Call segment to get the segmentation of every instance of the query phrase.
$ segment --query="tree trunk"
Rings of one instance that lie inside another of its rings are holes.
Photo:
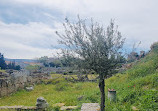
[[[99,85],[100,90],[101,94],[101,104],[100,105],[101,111],[105,111],[105,85],[104,78],[100,78]]]

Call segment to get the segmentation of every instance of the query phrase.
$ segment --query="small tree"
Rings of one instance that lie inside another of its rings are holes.
[[[42,57],[37,60],[38,62],[43,64],[45,67],[49,67],[48,59],[50,59],[46,56],[44,56]]]
[[[59,43],[63,44],[66,46],[65,47],[62,52],[63,52],[63,56],[66,58],[74,58],[74,60],[79,58],[81,62],[76,62],[77,65],[81,68],[81,67],[88,70],[93,70],[97,73],[99,74],[99,86],[101,94],[101,111],[104,111],[105,107],[105,89],[104,91],[105,84],[104,80],[106,76],[107,76],[117,67],[118,63],[120,63],[122,59],[121,53],[120,52],[122,48],[125,39],[122,39],[121,33],[116,29],[118,28],[114,25],[114,21],[112,19],[106,31],[102,25],[101,27],[98,23],[94,23],[92,19],[90,23],[91,24],[87,24],[86,25],[85,20],[83,20],[78,17],[78,22],[74,24],[75,23],[70,23],[68,19],[64,19],[67,21],[63,24],[65,30],[65,34],[59,34],[57,31],[56,33],[60,38]]]
[[[0,53],[0,65],[1,69],[6,69],[7,67],[3,54]]]

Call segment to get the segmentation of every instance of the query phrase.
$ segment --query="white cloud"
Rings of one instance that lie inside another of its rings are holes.
[[[50,57],[55,56],[57,56],[57,52],[59,52],[59,50],[57,49],[48,49],[36,48],[29,46],[21,44],[21,43],[4,41],[0,41],[1,46],[0,50],[3,51],[5,51],[4,55],[6,56],[4,57],[11,58],[17,59],[17,58],[21,59],[23,58],[27,59],[38,58],[42,56],[46,56],[46,55]]]
[[[75,14],[79,12],[79,13],[83,13],[85,12],[86,14],[90,12],[121,12],[123,13],[128,11],[129,12],[137,11],[146,9],[150,9],[153,7],[151,6],[156,6],[156,2],[157,4],[158,2],[157,0],[150,0],[152,1],[146,0],[96,0],[98,1],[94,0],[11,0],[17,3],[27,4],[34,5],[44,6],[48,8],[48,7],[53,9],[56,8],[60,10],[70,12],[74,12]]]
[[[26,9],[28,6],[40,8],[42,12],[44,16],[48,17],[50,21],[45,24],[41,22],[30,22],[24,25],[19,23],[20,24],[11,23],[13,24],[6,24],[0,21],[0,39],[7,42],[8,41],[23,45],[32,49],[37,48],[43,51],[43,47],[48,48],[52,44],[57,46],[57,38],[54,34],[54,30],[60,30],[62,33],[62,23],[58,22],[65,19],[57,17],[67,17],[73,20],[77,18],[75,15],[80,14],[81,18],[89,18],[93,17],[95,21],[97,21],[104,25],[108,24],[111,18],[114,19],[119,26],[119,28],[123,35],[126,39],[126,44],[131,48],[135,41],[137,44],[140,40],[142,42],[139,47],[144,50],[148,50],[150,46],[153,42],[157,41],[158,30],[158,6],[157,8],[158,0],[6,0],[2,0],[4,4],[6,3],[14,5],[14,7],[19,6],[25,6]],[[56,11],[54,15],[49,11]],[[54,26],[54,28],[50,27],[50,24]],[[37,17],[41,17],[39,16],[37,11]],[[48,11],[43,9],[50,9]],[[18,14],[18,10],[16,14],[14,15]],[[0,15],[0,19],[2,18]],[[19,9],[23,10],[22,8]]]
[[[2,22],[0,22],[0,52],[4,53],[8,58],[31,58],[43,56],[45,55],[52,56],[56,55],[56,51],[58,51],[58,49],[50,49],[52,48],[51,45],[57,45],[57,37],[55,34],[55,30],[57,29],[54,29],[51,27],[45,24],[41,23],[37,23],[21,24],[13,24],[15,23],[10,24],[6,24]]]

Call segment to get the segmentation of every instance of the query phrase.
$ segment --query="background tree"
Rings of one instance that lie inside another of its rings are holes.
[[[15,68],[15,70],[20,70],[21,69],[20,65],[16,65]]]
[[[8,70],[9,69],[20,70],[21,69],[20,65],[16,65],[15,62],[15,61],[11,62],[7,65]]]
[[[46,56],[42,56],[44,57],[39,58],[37,61],[41,63],[46,67],[49,67],[48,59],[50,59]]]
[[[5,62],[3,54],[0,53],[0,65],[1,69],[6,69],[7,67],[6,63]]]
[[[55,66],[54,62],[50,62],[49,65],[51,67],[55,67]]]
[[[122,48],[124,42],[124,38],[123,40],[121,34],[117,29],[117,26],[114,25],[114,21],[112,20],[106,30],[105,30],[103,26],[99,25],[98,23],[94,23],[92,19],[90,23],[91,24],[87,24],[86,25],[85,20],[83,20],[78,17],[78,22],[74,23],[69,22],[69,20],[65,18],[66,22],[63,25],[65,30],[64,34],[61,34],[57,32],[56,33],[60,38],[59,43],[65,45],[65,47],[62,51],[65,58],[73,58],[80,59],[80,61],[75,63],[77,65],[81,68],[89,70],[93,70],[97,73],[99,74],[99,86],[101,94],[101,111],[104,111],[105,107],[105,92],[104,87],[105,89],[105,84],[104,80],[106,76],[107,76],[116,68],[118,64],[122,62],[122,56],[120,52]]]

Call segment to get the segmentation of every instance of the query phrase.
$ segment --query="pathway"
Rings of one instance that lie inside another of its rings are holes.
[[[100,111],[100,105],[97,103],[83,103],[81,109],[81,111]]]

